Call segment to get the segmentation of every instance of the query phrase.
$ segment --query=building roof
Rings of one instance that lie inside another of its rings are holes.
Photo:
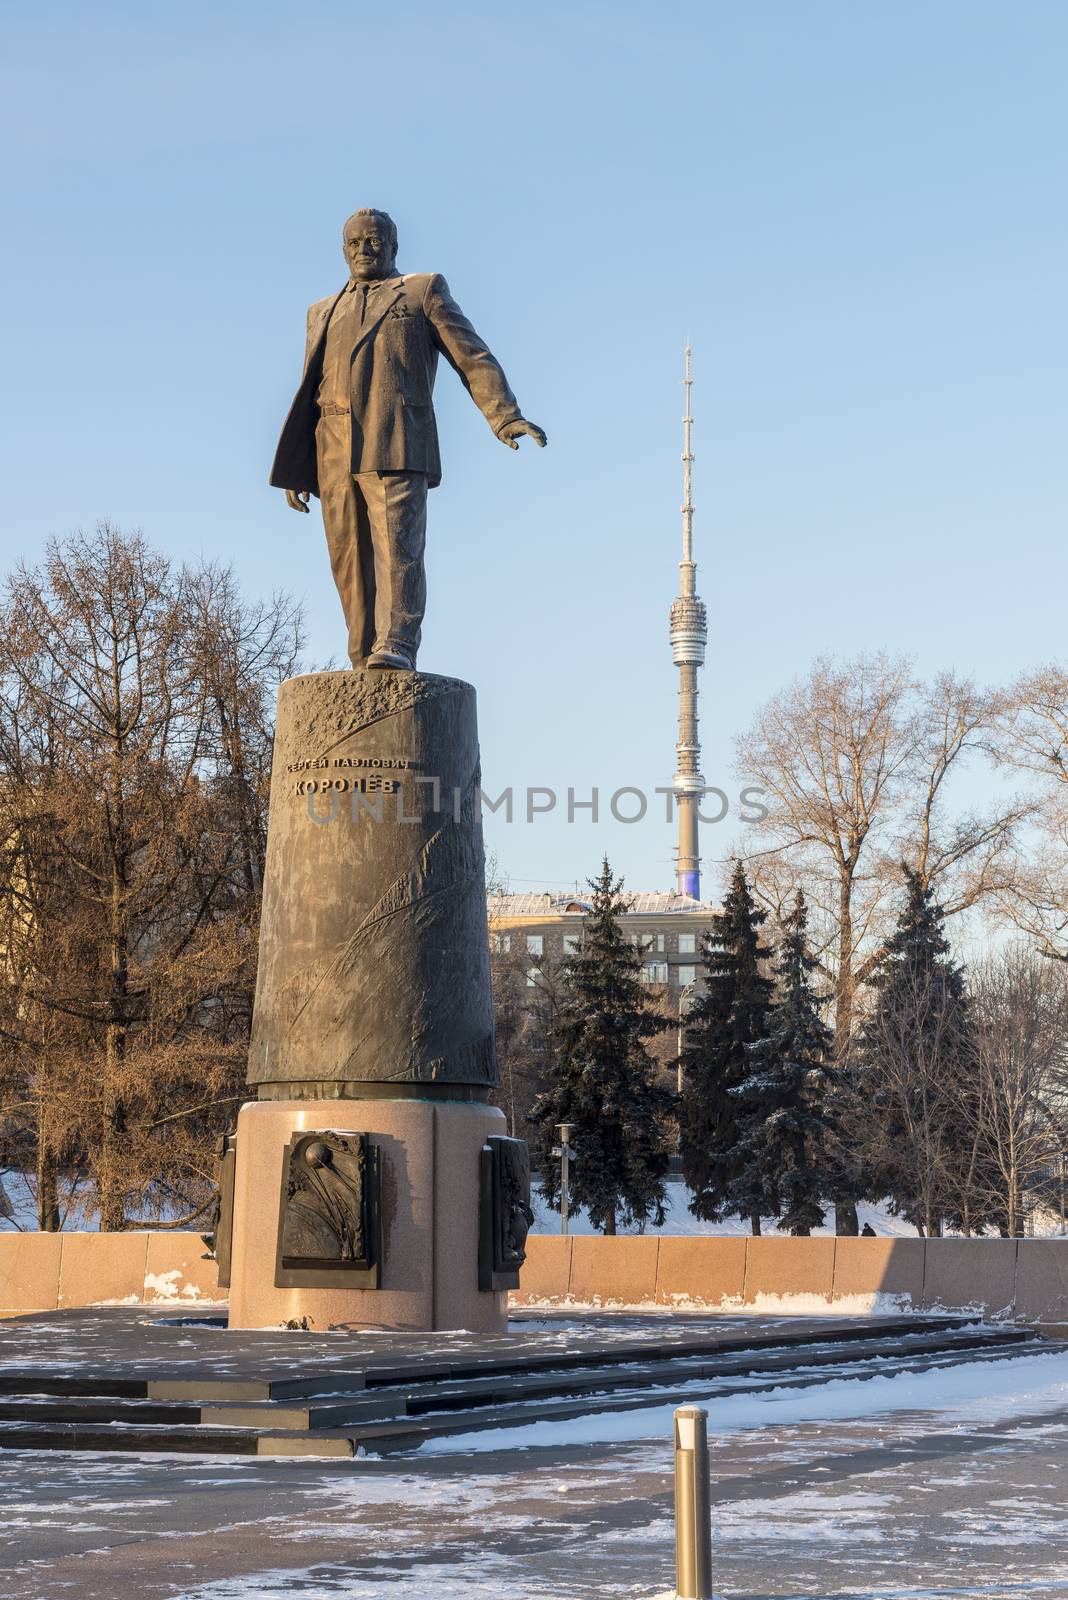
[[[590,908],[590,897],[585,894],[550,894],[546,892],[488,896],[488,910],[490,917],[554,917],[570,913],[585,914]],[[628,892],[624,891],[624,898],[631,901],[629,915],[696,914],[707,916],[714,915],[719,908],[676,891]]]

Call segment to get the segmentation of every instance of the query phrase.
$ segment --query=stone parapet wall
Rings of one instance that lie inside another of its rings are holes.
[[[199,1234],[185,1231],[134,1231],[117,1233],[79,1232],[44,1233],[30,1232],[0,1233],[0,1315],[12,1315],[109,1303],[148,1304],[175,1300],[189,1305],[226,1298],[218,1288],[216,1262],[205,1258],[206,1248]]]
[[[817,1313],[823,1307],[842,1310],[975,1310],[1035,1322],[1068,1322],[1068,1239],[957,1239],[670,1237],[535,1236],[528,1240],[528,1257],[513,1305],[679,1306]]]
[[[972,1309],[1028,1321],[1068,1324],[1068,1239],[1024,1240],[979,1239],[739,1238],[553,1236],[531,1236],[520,1290],[511,1297],[516,1305],[685,1306],[789,1312]],[[199,1234],[187,1232],[69,1233],[0,1233],[0,1314],[13,1315],[106,1303],[147,1304],[174,1301],[189,1305],[226,1299]]]

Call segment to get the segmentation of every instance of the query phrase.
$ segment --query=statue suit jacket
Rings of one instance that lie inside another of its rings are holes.
[[[367,320],[351,357],[352,471],[405,471],[425,473],[432,487],[441,480],[441,468],[432,394],[439,352],[450,362],[495,433],[522,414],[502,369],[451,296],[445,278],[439,274],[412,274],[381,282],[369,303]],[[317,395],[321,379],[327,324],[343,290],[309,307],[304,376],[281,433],[269,482],[276,487],[319,494],[315,431],[319,416]]]

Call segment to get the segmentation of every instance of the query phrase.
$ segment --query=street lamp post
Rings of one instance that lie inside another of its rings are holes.
[[[694,997],[697,985],[695,980],[680,991],[678,1006],[676,1090],[677,1096],[681,1099],[684,1087],[684,1074],[682,1062],[685,1034],[685,1017]]]
[[[570,1143],[570,1138],[573,1125],[564,1123],[558,1125],[559,1145],[553,1148],[552,1155],[559,1158],[561,1163],[560,1196],[561,1231],[565,1236],[569,1231],[570,1189],[570,1163],[576,1154]]]

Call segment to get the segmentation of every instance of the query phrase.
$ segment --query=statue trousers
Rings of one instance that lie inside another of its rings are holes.
[[[353,667],[361,666],[371,651],[399,647],[416,660],[426,600],[424,558],[428,477],[422,472],[351,472],[350,421],[347,415],[321,417],[316,430],[320,499],[332,570],[348,628],[348,651]]]

